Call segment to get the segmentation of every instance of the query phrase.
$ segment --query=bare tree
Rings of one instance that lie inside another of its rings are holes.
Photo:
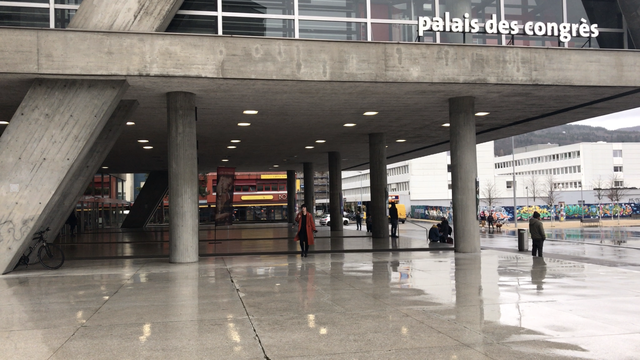
[[[554,185],[554,179],[553,175],[549,174],[543,184],[542,194],[544,194],[543,198],[546,204],[550,209],[557,203],[560,198],[560,194],[558,190]]]
[[[603,181],[601,177],[598,177],[598,179],[592,182],[592,185],[595,197],[597,198],[599,204],[600,204],[602,199],[604,198],[607,191],[605,182]]]
[[[489,182],[483,187],[482,192],[483,201],[487,204],[489,208],[490,208],[494,207],[492,206],[498,203],[498,197],[500,196],[500,192],[496,185],[492,182]]]
[[[528,189],[528,194],[529,192],[532,196],[534,204],[536,200],[536,198],[541,196],[541,184],[540,184],[538,176],[534,173],[532,173],[528,179],[527,178],[526,182]]]
[[[606,190],[606,196],[609,200],[615,204],[618,204],[622,198],[624,198],[628,194],[628,189],[624,188],[622,184],[622,179],[617,175],[613,175],[610,180],[608,186],[609,184],[609,189]]]

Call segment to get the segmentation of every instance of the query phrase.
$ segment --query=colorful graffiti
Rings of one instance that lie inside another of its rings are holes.
[[[553,219],[563,221],[569,219],[578,219],[582,218],[584,212],[584,218],[602,218],[640,216],[640,203],[623,203],[619,204],[586,204],[582,206],[578,204],[564,204],[556,205],[550,208],[546,205],[517,206],[517,220],[527,221],[532,217],[534,212],[540,213],[542,219],[547,220]],[[417,205],[411,205],[411,216],[415,218],[422,219],[440,220],[442,217],[446,217],[452,222],[452,211],[450,207]],[[505,222],[513,221],[513,206],[495,206],[492,208],[485,206],[480,206],[478,211],[492,212],[498,221]]]

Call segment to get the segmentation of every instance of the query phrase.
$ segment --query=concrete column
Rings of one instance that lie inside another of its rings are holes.
[[[105,125],[98,138],[92,145],[90,151],[81,159],[76,160],[80,166],[76,167],[75,171],[68,173],[66,177],[65,186],[59,188],[60,193],[60,197],[58,201],[49,203],[44,213],[49,215],[45,218],[44,223],[52,229],[53,233],[57,233],[64,224],[72,210],[75,210],[78,201],[86,189],[86,184],[92,181],[99,168],[117,140],[123,132],[126,123],[132,115],[139,104],[136,100],[122,100]]]
[[[198,183],[195,112],[195,94],[184,92],[172,92],[167,94],[168,140],[169,198],[170,213],[169,228],[170,262],[177,263],[186,263],[198,261],[199,252],[198,245]]]
[[[44,80],[36,80],[15,113],[0,140],[0,226],[0,270],[4,273],[12,270],[19,257],[29,245],[33,233],[50,225],[45,223],[50,211],[61,211],[53,208],[65,194],[67,188],[81,167],[87,165],[81,161],[88,157],[94,143],[103,130],[108,120],[128,87],[127,81],[77,80]],[[81,186],[86,186],[87,182],[82,182]]]
[[[480,253],[480,242],[477,219],[475,182],[477,175],[476,136],[474,102],[474,97],[458,97],[449,99],[451,157],[451,169],[453,204],[453,219],[455,251],[465,253]]]
[[[343,231],[343,225],[342,221],[343,215],[341,204],[341,193],[342,189],[341,172],[341,157],[339,152],[329,152],[328,156],[329,166],[329,185],[330,189],[329,191],[330,219],[331,217],[330,226],[331,231]]]
[[[83,29],[123,31],[156,32],[164,32],[180,7],[184,0],[138,0],[134,1],[128,0],[84,0],[67,28]]]
[[[152,171],[149,174],[139,194],[130,210],[129,214],[125,218],[122,224],[121,228],[143,228],[147,223],[162,201],[168,190],[168,173],[165,171]]]
[[[368,211],[368,216],[372,216],[372,233],[374,238],[389,238],[389,230],[387,214],[388,206],[386,146],[385,133],[374,133],[369,135],[370,179],[371,200]]]
[[[315,214],[315,207],[314,184],[314,179],[315,175],[313,167],[313,163],[305,162],[303,165],[304,189],[304,202],[307,206],[307,210]]]
[[[465,13],[469,14],[470,18],[473,18],[472,8],[471,4],[471,0],[447,0],[445,6],[445,11],[450,13],[451,18],[457,18],[464,19],[464,15]],[[441,35],[441,41],[445,43],[473,43],[473,34],[466,34],[466,36],[460,33],[442,32]]]
[[[287,205],[288,223],[293,224],[295,219],[296,214],[295,210],[296,180],[296,172],[293,170],[287,170]]]

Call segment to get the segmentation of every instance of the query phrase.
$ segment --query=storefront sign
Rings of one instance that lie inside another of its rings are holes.
[[[593,24],[589,25],[586,19],[582,18],[579,24],[569,23],[539,22],[529,21],[521,28],[517,21],[497,20],[497,16],[494,14],[491,19],[486,21],[484,28],[486,34],[517,35],[559,37],[560,41],[565,43],[570,41],[572,37],[594,38],[599,35],[598,24]],[[444,18],[438,17],[418,17],[418,36],[424,36],[424,31],[463,33],[478,33],[480,30],[480,23],[478,19],[470,19],[469,13],[465,13],[463,18],[451,18],[450,13],[446,12]]]

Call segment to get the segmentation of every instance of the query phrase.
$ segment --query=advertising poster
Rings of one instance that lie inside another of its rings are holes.
[[[221,225],[231,225],[233,221],[233,194],[234,186],[235,168],[225,167],[218,167],[217,172],[216,203],[216,215],[215,220],[216,226]]]

